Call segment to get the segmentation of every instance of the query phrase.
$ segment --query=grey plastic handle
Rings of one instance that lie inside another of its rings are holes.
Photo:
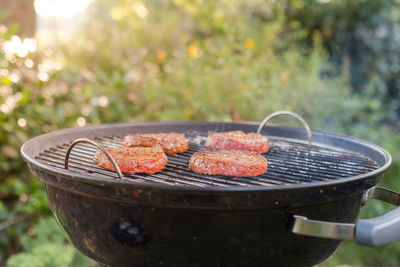
[[[360,245],[373,247],[385,245],[396,241],[400,240],[400,207],[396,207],[388,211],[379,217],[367,219],[361,219],[357,221],[355,229],[355,242]],[[382,188],[374,188],[374,190],[369,191],[367,198],[370,199],[379,199],[398,206],[400,205],[400,194],[390,190]]]
[[[358,220],[356,225],[355,232],[355,242],[360,245],[368,246],[373,247],[385,245],[396,241],[400,240],[400,207],[398,207],[393,209],[378,217],[370,219],[362,219]]]
[[[357,244],[366,246],[375,247],[385,245],[400,240],[400,207],[396,207],[378,217],[369,219],[361,219],[356,222],[356,224],[348,223],[327,222],[315,220],[310,220],[307,218],[302,216],[294,215],[294,222],[292,226],[292,232],[297,234],[310,236],[344,240],[342,239],[354,239]],[[369,189],[364,196],[362,205],[365,205],[366,202],[371,199],[378,199],[395,205],[400,206],[400,193],[380,187],[374,187]]]

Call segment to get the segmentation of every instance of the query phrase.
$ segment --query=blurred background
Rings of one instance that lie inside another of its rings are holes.
[[[267,115],[277,110],[290,110],[302,115],[313,129],[354,136],[371,141],[387,149],[393,157],[393,163],[380,185],[400,192],[400,123],[400,6],[398,0],[344,0],[340,1],[318,0],[222,0],[216,1],[192,0],[0,0],[0,266],[97,266],[94,262],[82,255],[67,242],[51,215],[41,182],[30,175],[19,153],[20,146],[31,137],[58,129],[116,122],[179,120],[238,121],[260,121]],[[400,266],[400,242],[379,248],[359,247],[349,240],[321,266]],[[362,209],[360,219],[380,215],[391,206],[373,201]],[[292,122],[283,120],[285,125]]]

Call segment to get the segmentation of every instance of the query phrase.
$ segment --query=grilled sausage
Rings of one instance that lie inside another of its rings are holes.
[[[259,153],[264,153],[268,152],[269,148],[269,141],[267,137],[257,133],[245,133],[242,131],[232,131],[228,132],[221,132],[210,134],[207,138],[205,146],[209,148],[220,149],[229,149],[244,150],[251,151]]]
[[[108,152],[112,155],[122,172],[133,173],[149,173],[149,174],[158,172],[164,168],[167,162],[167,157],[161,148],[155,147],[115,147],[111,148],[107,148]],[[95,163],[101,167],[106,169],[116,171],[111,162],[108,158],[102,151],[98,150],[93,159]]]
[[[210,175],[222,175],[236,177],[248,177],[261,175],[267,171],[268,163],[265,157],[257,153],[249,151],[231,150],[213,150],[207,149],[193,154],[189,162],[189,166],[195,173]]]
[[[179,133],[159,133],[137,134],[132,134],[125,136],[123,141],[123,145],[129,147],[141,146],[148,147],[161,147],[164,151],[164,152],[173,154],[185,152],[188,148],[188,144],[184,135]]]

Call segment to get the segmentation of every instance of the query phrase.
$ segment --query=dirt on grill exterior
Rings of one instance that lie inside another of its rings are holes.
[[[194,153],[190,159],[189,166],[194,172],[209,175],[222,175],[236,177],[248,177],[257,176],[265,173],[268,167],[268,163],[265,157],[254,152],[235,150],[209,150],[207,149],[202,151]]]
[[[268,152],[269,148],[269,141],[267,137],[257,133],[245,133],[242,131],[232,131],[228,132],[221,132],[210,134],[207,138],[205,146],[209,148],[220,149],[229,149],[244,150],[251,151],[259,153],[264,153]]]
[[[113,148],[107,148],[107,150],[112,156],[115,160],[117,164],[120,168],[122,172],[131,173],[146,173],[150,174],[158,172],[164,168],[167,162],[167,157],[161,148],[155,147],[115,147]],[[99,166],[109,170],[116,171],[111,162],[108,158],[103,152],[99,150],[94,156],[93,161]]]

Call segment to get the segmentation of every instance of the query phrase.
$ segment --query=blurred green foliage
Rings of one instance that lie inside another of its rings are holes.
[[[396,180],[400,174],[399,132],[400,127],[393,114],[396,92],[379,72],[371,72],[366,81],[355,91],[353,82],[359,74],[343,71],[343,62],[335,65],[335,57],[343,58],[340,53],[341,41],[333,38],[346,34],[353,22],[340,22],[358,17],[346,17],[351,8],[355,12],[361,2],[342,4],[336,1],[299,1],[275,2],[253,0],[227,1],[175,0],[168,1],[95,0],[89,8],[89,19],[70,42],[30,51],[23,55],[7,50],[7,43],[19,41],[14,36],[19,27],[13,26],[0,32],[0,172],[5,175],[0,176],[0,222],[10,224],[4,230],[0,229],[0,259],[14,254],[7,263],[11,266],[21,266],[26,262],[34,262],[48,254],[48,266],[74,266],[75,252],[65,242],[50,219],[41,221],[37,228],[32,228],[38,215],[47,216],[49,208],[40,182],[30,176],[19,153],[20,146],[31,137],[58,129],[113,122],[164,120],[211,120],[222,121],[243,120],[260,121],[271,112],[282,109],[291,110],[302,115],[314,129],[336,132],[369,140],[388,149],[395,161],[381,185],[400,192],[400,185]],[[397,243],[381,249],[361,248],[347,242],[335,256],[325,262],[323,266],[342,264],[366,266],[397,266],[400,261]],[[361,216],[367,217],[380,215],[387,206],[375,201],[362,210]],[[382,49],[375,53],[379,60],[370,59],[359,66],[369,71],[386,60]],[[380,1],[363,1],[372,11],[386,5]],[[334,23],[324,21],[326,12],[336,19]],[[273,122],[289,125],[293,122],[282,119]],[[53,258],[61,249],[65,252],[65,257]],[[328,25],[335,34],[328,38]],[[374,13],[363,6],[362,12],[370,12]],[[35,232],[33,239],[29,233],[29,229]],[[317,24],[309,24],[314,18]],[[383,43],[385,39],[374,38]]]
[[[330,55],[330,62],[334,63],[335,69],[329,73],[333,75],[344,75],[349,77],[349,83],[353,91],[364,98],[373,98],[386,104],[380,109],[384,115],[384,119],[396,124],[400,117],[400,58],[398,54],[398,49],[400,34],[399,22],[400,18],[400,2],[396,0],[353,0],[331,1],[305,0],[286,0],[283,8],[288,22],[296,21],[309,32],[308,40],[312,39],[312,34],[318,32],[322,34],[324,44]]]
[[[89,267],[97,265],[68,244],[66,239],[54,219],[55,218],[49,218],[41,219],[37,225],[27,233],[22,235],[20,238],[20,242],[24,250],[24,252],[11,256],[7,262],[7,266],[12,267],[28,266],[43,267],[82,266]]]

